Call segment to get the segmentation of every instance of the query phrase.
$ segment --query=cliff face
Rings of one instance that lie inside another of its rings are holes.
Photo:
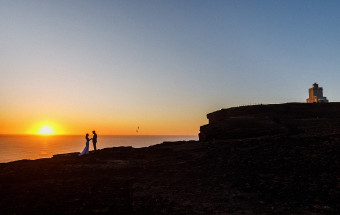
[[[130,147],[103,149],[80,158],[77,153],[55,156],[50,159],[43,159],[32,161],[18,161],[0,165],[0,214],[144,214],[172,214],[176,215],[199,214],[334,214],[340,214],[340,135],[328,135],[324,136],[302,136],[250,138],[205,142],[187,142],[165,143],[151,147],[135,149]]]
[[[208,114],[210,124],[202,127],[201,136],[212,141],[169,142],[144,148],[121,147],[104,149],[79,157],[77,153],[57,155],[52,158],[32,161],[17,161],[0,165],[0,214],[144,214],[236,214],[340,214],[340,157],[339,106],[338,102],[328,104],[290,104],[253,106],[227,109]]]
[[[316,134],[332,134],[340,131],[340,103],[319,103],[315,104],[299,103],[289,103],[285,104],[263,105],[236,107],[234,108],[224,109],[208,114],[209,124],[200,127],[200,141],[204,141],[228,139],[234,139],[248,137],[257,137],[271,135],[292,135],[305,133]]]

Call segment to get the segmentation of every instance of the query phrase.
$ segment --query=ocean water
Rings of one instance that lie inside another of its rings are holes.
[[[75,135],[60,135],[50,136],[28,135],[0,135],[0,163],[1,163],[24,159],[30,159],[47,158],[51,157],[55,154],[69,153],[74,152],[81,152],[85,146],[85,136]],[[161,143],[165,141],[198,140],[198,136],[140,136],[136,135],[132,136],[104,135],[98,135],[97,149],[122,146],[131,146],[136,148],[149,146]],[[90,142],[90,150],[93,150],[92,142]]]

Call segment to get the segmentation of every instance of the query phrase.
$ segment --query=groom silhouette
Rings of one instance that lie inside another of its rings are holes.
[[[95,131],[92,131],[93,135],[92,140],[94,149],[96,152],[97,135]]]

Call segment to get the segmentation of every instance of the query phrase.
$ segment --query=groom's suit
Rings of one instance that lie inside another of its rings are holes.
[[[92,139],[94,150],[96,150],[97,136],[97,135],[95,132]]]

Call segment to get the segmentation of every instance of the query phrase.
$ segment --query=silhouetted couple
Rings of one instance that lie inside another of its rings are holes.
[[[89,135],[87,132],[85,139],[86,137],[86,145],[84,149],[79,155],[80,156],[85,155],[83,154],[88,154],[89,152],[89,144],[90,140],[92,140],[94,151],[96,151],[97,135],[95,131],[92,131],[93,135],[94,136],[90,139],[89,140]]]

